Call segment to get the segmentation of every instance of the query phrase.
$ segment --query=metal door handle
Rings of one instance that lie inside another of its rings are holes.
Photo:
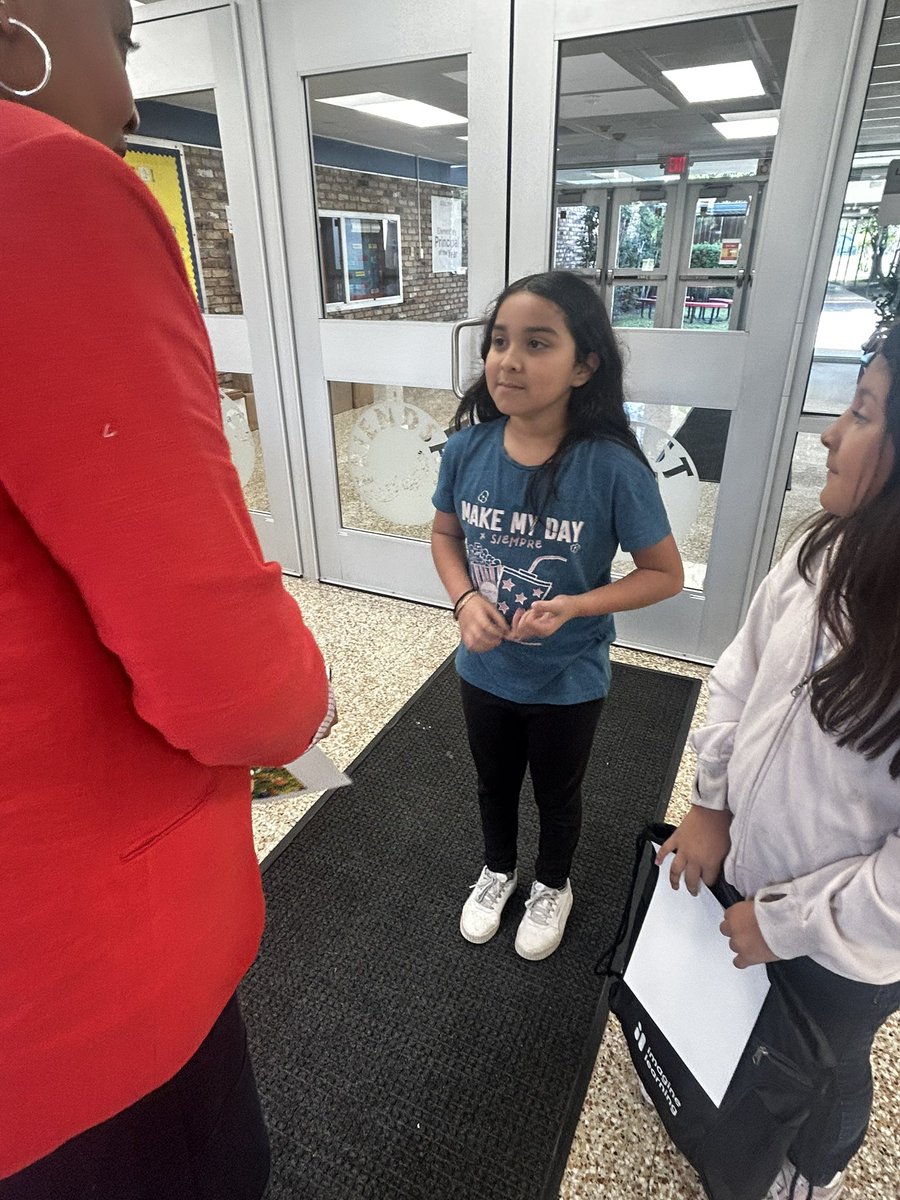
[[[607,283],[644,282],[646,281],[655,282],[664,280],[668,278],[667,273],[659,272],[623,273],[618,270],[611,270],[607,272]]]
[[[464,398],[465,393],[461,386],[461,377],[459,359],[459,352],[461,331],[465,328],[479,326],[487,324],[487,317],[465,319],[457,322],[453,325],[451,333],[451,384],[454,394],[460,399]]]

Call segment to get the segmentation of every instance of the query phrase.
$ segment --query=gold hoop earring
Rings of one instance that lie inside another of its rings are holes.
[[[20,97],[29,97],[41,91],[46,85],[49,80],[52,69],[52,61],[48,47],[38,34],[30,26],[15,18],[9,18],[9,24],[20,28],[30,35],[42,52],[44,59],[44,74],[37,86],[29,89],[19,89],[9,86],[0,79],[0,88],[10,94]]]

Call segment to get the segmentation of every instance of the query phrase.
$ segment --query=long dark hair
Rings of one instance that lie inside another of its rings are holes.
[[[836,654],[813,675],[810,683],[812,712],[823,731],[837,735],[838,745],[850,747],[872,760],[900,742],[900,325],[894,327],[878,350],[890,370],[891,381],[886,401],[885,441],[894,451],[893,469],[878,495],[844,518],[823,511],[812,522],[797,559],[802,578],[811,583],[819,554],[826,556],[818,607],[819,620],[838,646]],[[892,779],[900,778],[900,744],[888,764]]]
[[[561,311],[576,345],[577,362],[584,362],[591,353],[598,356],[599,366],[585,383],[573,388],[568,402],[566,433],[552,456],[542,465],[529,482],[527,499],[539,513],[554,494],[560,465],[571,448],[581,440],[606,439],[624,446],[650,469],[630,424],[624,407],[623,362],[605,305],[596,289],[583,279],[570,272],[557,270],[531,275],[509,284],[497,299],[489,316],[480,348],[481,357],[484,362],[491,347],[494,327],[500,306],[510,295],[527,291],[552,303]],[[465,424],[496,420],[503,416],[491,398],[483,372],[468,389],[455,414],[454,427],[458,430]]]

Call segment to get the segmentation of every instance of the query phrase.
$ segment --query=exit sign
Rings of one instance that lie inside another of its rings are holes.
[[[671,155],[667,156],[665,170],[666,174],[673,175],[680,175],[686,172],[688,164],[688,157],[685,153],[680,155]]]

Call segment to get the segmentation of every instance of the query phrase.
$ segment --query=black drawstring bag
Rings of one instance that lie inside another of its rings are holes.
[[[597,964],[598,973],[609,977],[608,1005],[621,1024],[637,1075],[674,1143],[696,1170],[709,1200],[762,1200],[776,1177],[801,1126],[829,1108],[834,1093],[836,1064],[831,1049],[793,990],[780,976],[769,971],[770,987],[759,1016],[720,1107],[715,1105],[624,981],[623,974],[652,899],[658,871],[653,843],[662,844],[674,831],[673,825],[650,825],[638,838],[632,890],[616,939]],[[725,908],[742,898],[723,880],[710,889]],[[807,1200],[801,1188],[795,1200]],[[696,981],[702,996],[702,980]]]

